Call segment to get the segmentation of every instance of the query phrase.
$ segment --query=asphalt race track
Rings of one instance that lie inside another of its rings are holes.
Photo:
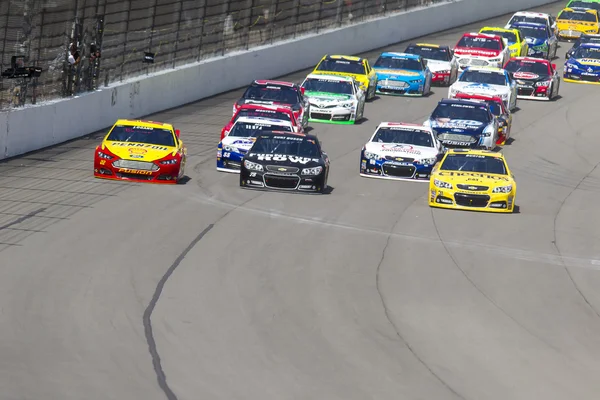
[[[2,400],[213,399],[270,399],[383,400],[392,399],[479,400],[597,400],[600,392],[600,243],[598,201],[600,190],[598,115],[599,86],[561,83],[561,98],[551,103],[522,101],[514,117],[513,142],[503,148],[518,181],[517,214],[499,215],[430,209],[426,204],[427,184],[359,178],[359,150],[380,121],[423,122],[447,89],[438,87],[430,98],[381,97],[366,106],[367,121],[355,126],[312,125],[332,159],[330,195],[314,196],[246,191],[238,188],[238,176],[214,170],[217,139],[241,90],[157,114],[152,119],[176,123],[189,150],[186,185],[164,186],[99,181],[92,177],[93,149],[102,136],[96,135],[0,164],[0,383]],[[507,16],[420,39],[454,45],[460,34],[487,25],[504,25]],[[556,64],[562,65],[568,44],[562,44]],[[285,78],[299,82],[308,70]],[[541,9],[557,14],[562,3]],[[406,43],[388,48],[401,51]],[[373,61],[380,51],[367,54]]]

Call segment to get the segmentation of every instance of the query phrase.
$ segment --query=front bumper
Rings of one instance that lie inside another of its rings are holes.
[[[401,96],[422,96],[424,92],[424,80],[419,80],[416,82],[411,82],[399,80],[393,80],[383,79],[378,81],[376,88],[376,93],[381,94]]]
[[[221,172],[238,173],[240,172],[241,164],[245,153],[229,151],[223,151],[220,145],[218,145],[217,152],[216,169]]]
[[[557,33],[557,37],[559,40],[572,41],[576,40],[584,34],[582,31],[576,30],[570,30],[566,29],[568,30],[561,30]]]
[[[311,104],[308,122],[328,123],[335,124],[356,124],[356,109],[351,109],[343,107],[327,108],[318,108]]]
[[[445,133],[440,133],[442,134],[437,134],[438,138],[443,145],[448,148],[471,149],[489,149],[495,147],[495,142],[493,136],[472,135],[474,136],[463,134],[465,135],[456,135]]]
[[[550,91],[550,87],[539,86],[535,86],[535,83],[531,84],[518,84],[517,89],[517,99],[536,100],[549,100]]]
[[[260,172],[256,171],[251,171],[242,166],[240,173],[240,187],[252,189],[282,191],[291,191],[313,193],[319,193],[324,190],[326,169],[324,169],[319,175],[313,176],[304,176],[297,174],[282,174],[264,171]]]
[[[154,171],[129,168],[124,168],[114,167],[112,163],[119,160],[104,160],[96,156],[94,163],[94,177],[102,179],[127,181],[162,184],[176,184],[181,177],[183,170],[180,163],[167,165],[161,165],[158,169]]]
[[[496,194],[486,193],[475,194],[472,192],[463,191],[455,189],[442,189],[438,188],[431,183],[429,189],[428,203],[430,207],[452,209],[486,212],[497,213],[512,213],[514,209],[515,193],[500,193]]]
[[[490,60],[499,57],[489,58],[491,59],[479,57],[470,57],[466,56],[464,57],[458,58],[459,71],[464,71],[468,67],[489,67],[502,68],[502,61],[490,61]]]
[[[432,84],[448,84],[450,83],[451,73],[442,73],[434,72],[433,75],[432,80]]]
[[[600,84],[600,73],[589,73],[582,70],[577,70],[569,72],[566,70],[563,75],[563,81],[572,83],[593,84]]]
[[[378,160],[368,159],[363,156],[362,155],[360,163],[360,175],[365,177],[394,180],[403,180],[428,182],[433,165],[426,165],[416,164],[409,162],[396,162],[385,160]]]

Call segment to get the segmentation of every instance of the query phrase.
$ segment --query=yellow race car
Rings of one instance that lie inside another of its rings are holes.
[[[479,33],[491,34],[500,36],[506,39],[510,54],[510,58],[516,57],[527,56],[529,47],[526,41],[525,37],[523,37],[518,29],[508,29],[497,27],[483,27]]]
[[[577,39],[584,34],[595,34],[599,33],[599,15],[597,10],[591,9],[580,9],[564,8],[558,15],[556,21],[557,24],[558,38],[562,40],[573,40]]]
[[[183,177],[187,154],[187,150],[180,138],[180,131],[170,124],[151,121],[118,119],[100,144],[96,147],[94,157],[94,174],[95,178],[167,184],[177,184]]]
[[[350,76],[360,83],[362,90],[365,92],[366,100],[374,99],[377,83],[377,76],[375,72],[370,66],[367,59],[353,56],[337,55],[325,55],[316,66],[312,74],[335,75]]]
[[[515,207],[516,183],[502,153],[483,150],[457,149],[449,149],[440,162],[433,168],[430,179],[428,202],[430,207],[502,213],[512,213]]]

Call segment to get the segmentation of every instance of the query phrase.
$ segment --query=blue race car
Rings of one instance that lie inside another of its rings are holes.
[[[376,92],[382,94],[414,96],[424,96],[429,94],[431,90],[432,73],[427,66],[427,62],[419,55],[401,53],[383,52],[373,66],[373,68],[377,76],[378,82],[376,88]]]
[[[566,54],[565,59],[570,59],[573,54],[580,46],[581,45],[585,43],[600,43],[600,34],[585,34],[581,36],[580,36],[573,45],[571,49],[568,50]],[[600,3],[596,3],[599,4],[600,6]]]
[[[564,73],[563,78],[565,82],[596,84],[600,84],[600,44],[594,43],[584,43],[578,48],[566,62],[564,68]]]
[[[528,54],[529,57],[544,58],[551,60],[556,57],[558,46],[558,39],[555,34],[547,25],[539,23],[523,22],[518,22],[511,25],[511,27],[519,30],[525,38],[529,47]]]

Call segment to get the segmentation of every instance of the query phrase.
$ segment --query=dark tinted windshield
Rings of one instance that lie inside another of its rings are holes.
[[[430,134],[421,130],[399,127],[381,127],[376,133],[372,140],[373,142],[403,144],[409,144],[417,146],[433,147],[433,142]]]
[[[275,102],[285,104],[297,104],[299,101],[297,90],[288,87],[270,86],[260,86],[252,86],[247,89],[243,97],[244,99],[271,102]]]
[[[526,72],[531,73],[542,76],[549,75],[549,70],[547,65],[543,63],[539,62],[535,62],[519,60],[512,60],[506,64],[505,69],[506,70],[513,73],[518,72]]]
[[[515,16],[510,20],[509,24],[514,24],[518,22],[522,22],[535,23],[546,25],[548,24],[548,22],[545,18],[541,17],[525,16]]]
[[[475,70],[466,70],[461,76],[459,80],[462,82],[466,82],[481,83],[495,85],[507,85],[506,80],[504,73],[494,72]]]
[[[586,12],[567,11],[563,11],[558,15],[557,19],[564,20],[582,21],[591,22],[597,22],[596,16],[594,14]]]
[[[498,116],[502,115],[502,110],[499,104],[493,101],[487,101],[489,102],[485,102],[488,104],[493,115]]]
[[[290,114],[283,112],[272,110],[267,110],[245,109],[240,109],[236,115],[235,121],[241,117],[259,117],[268,118],[287,121],[292,121]]]
[[[315,141],[311,139],[303,137],[287,136],[259,136],[251,150],[252,153],[267,154],[276,154],[287,155],[311,158],[320,158],[320,154],[319,149]]]
[[[344,94],[353,95],[353,84],[350,82],[339,81],[335,81],[324,79],[317,79],[309,78],[302,84],[306,91],[319,92],[333,93],[338,94]]]
[[[443,120],[447,119],[452,120],[467,120],[476,121],[484,123],[489,123],[490,117],[486,106],[455,104],[440,103],[432,113],[431,118],[435,120],[439,119]]]
[[[517,29],[519,29],[523,35],[523,36],[531,38],[540,39],[547,39],[548,37],[548,33],[545,27],[534,27],[522,26],[518,26]]]
[[[591,9],[600,10],[600,3],[596,3],[580,1],[573,1],[569,3],[568,4],[567,8],[584,8]]]
[[[450,61],[452,57],[451,56],[448,48],[443,48],[424,46],[408,46],[404,53],[419,55],[423,58],[428,59],[444,61]]]
[[[492,39],[483,37],[477,37],[463,36],[457,44],[457,47],[476,48],[480,48],[492,50],[501,50],[501,45],[499,40]]]
[[[362,63],[358,61],[338,60],[323,60],[316,69],[319,71],[326,71],[339,72],[353,74],[365,74],[365,68]]]
[[[517,37],[515,33],[498,30],[486,30],[481,33],[497,35],[507,39],[510,45],[517,42]]]
[[[507,172],[504,160],[494,157],[480,155],[462,154],[449,154],[440,167],[440,170],[445,170],[469,172],[472,172],[507,175]]]
[[[375,68],[397,69],[401,69],[422,71],[423,67],[421,63],[417,60],[404,58],[394,57],[389,57],[380,57],[373,66]]]
[[[166,146],[175,146],[175,138],[173,133],[167,129],[163,129],[139,126],[115,126],[107,138],[107,140],[112,141],[142,143]]]
[[[255,137],[259,134],[265,131],[285,131],[292,132],[291,126],[286,126],[274,124],[266,123],[255,123],[239,122],[234,125],[228,136],[241,137]]]
[[[600,59],[600,47],[587,47],[583,46],[585,47],[580,47],[574,52],[573,57],[577,59]]]

